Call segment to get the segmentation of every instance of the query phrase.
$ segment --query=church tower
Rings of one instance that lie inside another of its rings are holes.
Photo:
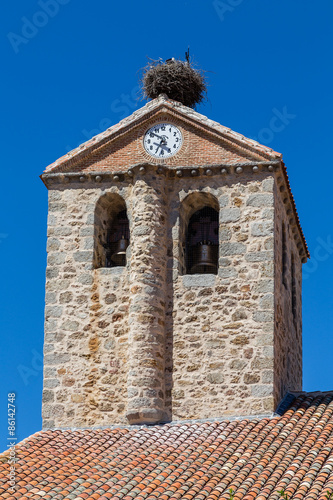
[[[302,326],[301,307],[302,265],[309,257],[281,154],[244,137],[179,103],[161,95],[133,114],[50,165],[41,176],[49,192],[44,362],[43,427],[93,426],[166,422],[171,420],[200,419],[272,413],[287,391],[300,391],[302,384]]]

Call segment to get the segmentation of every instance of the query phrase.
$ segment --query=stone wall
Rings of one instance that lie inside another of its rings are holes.
[[[274,350],[275,354],[274,367],[274,391],[275,405],[280,401],[287,391],[300,391],[302,387],[302,262],[295,238],[296,230],[295,221],[289,205],[282,177],[278,173],[276,183],[272,178],[271,189],[274,194],[275,204],[274,244],[275,252],[275,281],[274,286],[275,308],[275,327]],[[283,231],[285,231],[285,237],[283,237]]]
[[[171,217],[174,253],[173,258],[173,284],[169,287],[168,338],[169,364],[173,359],[167,388],[169,417],[176,419],[217,417],[223,415],[242,415],[274,411],[272,384],[273,379],[274,305],[273,299],[274,277],[274,253],[273,242],[274,220],[274,202],[270,181],[266,174],[253,175],[252,171],[238,175],[226,176],[222,184],[220,179],[211,179],[208,187],[205,179],[182,180],[182,190],[169,188],[172,208]],[[211,197],[218,201],[219,212],[220,257],[218,275],[183,275],[183,256],[176,251],[183,246],[176,240],[183,232],[180,214],[187,211],[188,199],[192,197],[192,213],[202,206],[198,192],[205,194],[208,204]]]
[[[297,321],[291,320],[289,302],[291,287],[285,291],[278,282],[281,264],[279,226],[285,211],[277,186],[276,173],[248,168],[237,174],[233,171],[223,176],[174,177],[156,173],[155,167],[146,167],[146,172],[114,184],[73,181],[69,185],[55,182],[49,192],[48,253],[46,303],[43,414],[44,427],[85,426],[160,420],[220,417],[224,415],[243,415],[271,412],[286,389],[300,384],[301,289],[300,259],[293,243],[293,234],[288,234],[288,251],[295,250],[297,285]],[[101,197],[107,193],[120,196],[126,205],[130,225],[131,239],[126,268],[99,268],[96,253],[95,211]],[[185,275],[184,236],[189,216],[207,203],[219,210],[219,275]],[[297,355],[290,355],[296,345]]]
[[[95,205],[106,190],[84,189],[75,186],[70,189],[57,189],[49,191],[49,205],[46,284],[44,362],[43,422],[45,427],[74,425],[79,426],[105,425],[112,421],[125,422],[124,415],[127,403],[128,323],[129,295],[129,277],[127,268],[107,268],[93,269]],[[127,198],[121,190],[110,188],[109,193],[114,191]]]

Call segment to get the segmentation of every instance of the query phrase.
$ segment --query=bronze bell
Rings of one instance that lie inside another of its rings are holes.
[[[119,266],[125,266],[126,264],[126,250],[129,245],[129,240],[124,238],[124,235],[120,240],[116,241],[112,244],[112,251],[111,260],[114,265]]]
[[[192,265],[190,270],[191,274],[217,274],[218,268],[217,269],[218,255],[218,245],[207,242],[203,242],[191,247],[191,258]]]

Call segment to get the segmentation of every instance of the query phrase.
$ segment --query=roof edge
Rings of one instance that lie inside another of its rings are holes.
[[[169,99],[163,94],[161,95],[119,122],[70,151],[46,167],[43,173],[48,173],[61,166],[63,168],[74,161],[75,163],[98,148],[102,146],[111,139],[119,136],[127,132],[128,128],[141,121],[146,117],[148,119],[163,109],[163,107],[176,114],[184,120],[194,123],[198,126],[204,127],[207,132],[216,134],[244,149],[250,150],[262,156],[266,156],[267,160],[282,159],[282,154],[249,138],[224,126],[193,110],[176,101]]]

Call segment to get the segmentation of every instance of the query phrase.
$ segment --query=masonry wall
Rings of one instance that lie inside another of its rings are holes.
[[[70,188],[62,187],[49,191],[49,203],[46,286],[44,361],[43,423],[45,427],[74,425],[79,426],[105,425],[111,421],[124,422],[127,402],[128,326],[129,292],[129,277],[128,268],[109,268],[93,269],[95,206],[105,189],[80,188],[74,185]],[[128,199],[131,186],[124,189],[108,189]]]
[[[284,211],[275,189],[274,174],[263,171],[254,174],[250,168],[240,174],[232,173],[224,176],[171,178],[160,175],[151,167],[146,173],[113,185],[89,181],[55,185],[49,192],[48,255],[46,291],[46,306],[43,411],[44,427],[86,426],[133,423],[143,407],[147,413],[159,409],[161,420],[170,420],[264,413],[272,412],[279,397],[299,376],[299,354],[280,370],[290,338],[284,332],[290,327],[290,317],[274,319],[274,290],[277,296],[275,308],[283,308],[289,296],[273,281],[279,265],[278,221]],[[94,269],[94,228],[96,203],[104,193],[118,194],[125,200],[130,224],[131,242],[126,268]],[[183,241],[186,221],[205,202],[215,203],[219,210],[220,254],[218,275],[185,275]],[[300,338],[300,319],[295,327]],[[299,262],[297,280],[300,289]],[[274,256],[278,262],[274,270]]]
[[[175,419],[217,417],[223,415],[241,415],[271,412],[274,407],[273,395],[274,289],[274,254],[273,241],[274,219],[274,203],[270,180],[265,173],[254,176],[251,171],[240,175],[225,176],[224,180],[211,178],[208,187],[206,179],[182,180],[180,193],[174,186],[172,190],[172,212],[171,217],[174,253],[173,258],[173,286],[169,288],[170,295],[169,300],[168,346],[170,370],[172,374],[168,378],[168,413]],[[182,232],[178,213],[190,195],[199,191],[208,194],[218,201],[220,213],[219,235],[220,239],[219,275],[183,275],[177,238]]]
[[[276,406],[287,391],[302,391],[302,262],[295,238],[296,231],[295,220],[289,205],[285,187],[279,173],[276,179],[272,180],[272,189],[275,201],[274,245],[275,261],[275,280],[274,287],[275,307],[274,368],[274,397]],[[282,234],[285,230],[285,242]],[[285,261],[283,265],[283,252]]]

